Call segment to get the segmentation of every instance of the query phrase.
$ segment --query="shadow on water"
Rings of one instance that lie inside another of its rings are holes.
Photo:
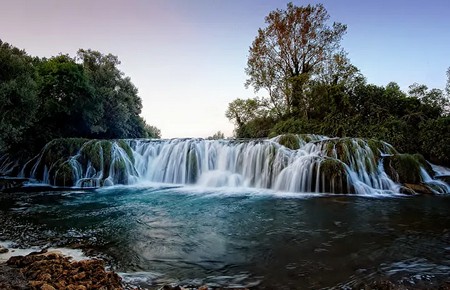
[[[107,258],[115,270],[133,275],[144,272],[153,277],[149,283],[173,281],[187,281],[196,284],[252,286],[257,284],[259,289],[282,289],[348,287],[380,278],[400,281],[405,285],[423,285],[428,288],[449,279],[450,267],[450,197],[372,198],[341,196],[290,198],[254,193],[230,194],[202,191],[191,193],[184,188],[164,187],[115,187],[94,192],[45,192],[6,194],[0,195],[0,231],[2,239],[11,240],[23,246],[60,246],[79,247]]]

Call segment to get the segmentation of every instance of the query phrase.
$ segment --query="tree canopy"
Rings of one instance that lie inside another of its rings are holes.
[[[142,104],[137,89],[131,81],[118,67],[120,63],[118,57],[111,54],[103,54],[97,51],[80,49],[76,58],[62,54],[47,59],[28,56],[26,52],[0,40],[0,111],[1,115],[0,132],[0,151],[24,151],[20,154],[33,154],[49,141],[56,138],[75,137],[107,139],[116,138],[160,138],[160,130],[154,126],[148,125],[140,115]]]
[[[287,113],[300,113],[305,117],[308,113],[309,101],[305,92],[305,85],[307,81],[317,76],[322,68],[326,66],[326,62],[332,60],[334,54],[339,53],[340,41],[346,30],[346,26],[340,23],[334,23],[330,26],[327,22],[331,18],[322,4],[299,7],[289,3],[286,10],[277,9],[269,14],[265,19],[267,26],[258,30],[258,34],[250,48],[246,71],[249,77],[245,85],[252,85],[257,93],[261,89],[265,89],[268,94],[268,101],[275,116],[281,116]]]
[[[403,152],[420,153],[433,162],[450,165],[450,149],[448,145],[450,102],[450,67],[447,71],[448,82],[444,90],[432,89],[420,84],[413,84],[405,94],[395,82],[382,86],[369,84],[356,66],[352,65],[346,52],[340,46],[340,42],[346,31],[346,25],[339,23],[329,23],[330,16],[322,4],[297,7],[290,2],[285,10],[278,9],[270,13],[265,19],[266,26],[258,30],[257,35],[250,48],[246,71],[249,78],[245,85],[253,87],[256,93],[266,93],[251,99],[236,99],[229,103],[225,116],[235,124],[235,136],[239,138],[257,138],[289,133],[309,133],[340,137],[347,136],[380,139],[390,143]]]
[[[37,76],[33,59],[25,53],[25,51],[14,47],[0,40],[0,148],[4,148],[8,149],[14,144],[21,141],[21,137],[29,126],[31,126],[35,120],[38,107],[37,91],[38,93]]]

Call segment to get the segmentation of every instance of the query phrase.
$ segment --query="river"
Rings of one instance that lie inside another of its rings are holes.
[[[150,288],[169,282],[198,285],[205,284],[212,286],[254,286],[258,289],[291,289],[348,288],[379,279],[389,280],[408,286],[431,288],[450,279],[450,196],[412,196],[375,194],[367,196],[326,195],[320,194],[284,193],[259,189],[232,188],[210,189],[202,187],[182,187],[153,184],[139,184],[131,186],[113,186],[92,191],[17,193],[0,195],[0,239],[21,247],[48,246],[79,248],[90,254],[102,257],[129,282]]]

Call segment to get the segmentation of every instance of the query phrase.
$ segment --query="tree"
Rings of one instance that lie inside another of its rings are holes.
[[[27,55],[25,51],[12,46],[9,44],[0,40],[0,150],[5,151],[11,147],[19,143],[26,138],[25,132],[35,120],[38,105],[37,94],[37,85],[36,81],[37,77],[33,59]]]
[[[39,94],[40,104],[40,111],[38,123],[33,130],[36,132],[41,132],[45,139],[45,143],[54,138],[69,137],[91,137],[95,134],[97,125],[103,116],[100,100],[96,97],[82,66],[76,63],[75,60],[67,55],[61,55],[41,60],[38,66],[40,78],[40,90]]]
[[[279,116],[288,113],[295,113],[307,118],[309,102],[304,93],[306,83],[317,74],[320,66],[334,54],[338,51],[340,41],[346,30],[346,26],[340,23],[333,23],[331,27],[327,24],[330,17],[323,5],[321,4],[298,7],[289,2],[286,10],[277,9],[269,14],[265,20],[267,27],[258,30],[258,34],[250,48],[246,71],[249,78],[246,83],[246,87],[252,85],[257,93],[260,89],[265,89],[268,93],[270,103]]]
[[[78,58],[81,62],[92,86],[96,97],[101,100],[103,115],[100,122],[95,129],[97,138],[136,138],[143,137],[146,133],[144,120],[138,115],[141,113],[142,103],[137,89],[131,81],[129,77],[125,77],[123,72],[118,69],[120,62],[117,56],[110,54],[104,55],[97,51],[80,49],[78,52]]]
[[[441,164],[446,166],[450,166],[450,117],[448,116],[429,120],[421,124],[419,139],[422,148],[421,152],[423,152],[424,156],[434,163]]]
[[[446,88],[445,88],[447,96],[450,97],[450,66],[447,70],[446,75],[447,73],[447,79]]]
[[[161,130],[154,126],[153,126],[146,124],[145,125],[145,137],[148,138],[157,138],[157,139],[161,138]]]
[[[449,101],[448,96],[446,96],[442,90],[438,89],[434,89],[428,90],[428,87],[425,85],[420,85],[415,83],[409,87],[409,91],[408,92],[411,97],[418,99],[425,105],[427,117],[431,117],[436,118],[443,115],[448,113],[449,106],[450,102]]]
[[[239,98],[229,103],[228,108],[225,114],[229,120],[234,122],[237,127],[243,126],[244,124],[257,117],[265,113],[261,110],[260,102],[256,99],[248,99],[244,100]]]
[[[214,133],[214,135],[207,138],[209,140],[214,140],[225,139],[224,133],[220,131],[216,131],[218,132]]]

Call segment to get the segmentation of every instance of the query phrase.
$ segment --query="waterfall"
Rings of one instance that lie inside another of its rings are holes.
[[[248,187],[290,192],[327,193],[353,193],[363,195],[369,195],[375,192],[384,193],[397,193],[403,190],[393,164],[389,163],[389,170],[385,170],[385,158],[401,155],[389,144],[377,140],[352,138],[332,138],[316,135],[300,135],[286,134],[271,139],[241,140],[173,139],[169,140],[143,139],[121,140],[98,140],[60,139],[46,145],[39,155],[28,164],[30,176],[49,184],[97,187],[118,184],[133,184],[141,182],[150,182],[199,186],[204,187]],[[440,193],[450,192],[449,186],[442,182],[436,182],[424,168],[420,167],[420,175],[425,183],[433,185],[434,190]],[[70,148],[62,155],[59,150],[66,147]],[[28,170],[23,169],[22,174]]]
[[[333,139],[322,136],[313,135],[299,136],[297,141],[299,149],[291,149],[280,144],[280,136],[271,139],[240,141],[233,140],[174,139],[165,141],[157,140],[133,140],[129,143],[133,151],[136,169],[139,174],[139,181],[147,181],[178,184],[194,184],[207,187],[248,187],[274,189],[278,191],[301,192],[324,192],[368,194],[374,191],[389,191],[398,192],[400,186],[391,180],[384,172],[379,156],[383,153],[388,154],[396,151],[387,144],[383,143],[380,149],[386,152],[373,152],[369,143],[361,139]]]

